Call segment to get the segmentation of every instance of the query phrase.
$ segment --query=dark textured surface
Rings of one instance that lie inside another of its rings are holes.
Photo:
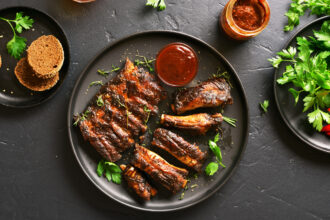
[[[88,5],[77,5],[68,0],[31,0],[27,1],[17,0],[0,0],[0,7],[20,5],[35,7],[48,13],[60,22],[65,30],[72,47],[71,68],[62,88],[54,98],[41,106],[29,109],[12,109],[0,106],[0,219],[170,219],[289,219],[325,219],[330,218],[329,204],[330,200],[329,170],[330,166],[330,156],[312,149],[297,139],[284,124],[275,106],[272,88],[274,70],[270,66],[266,59],[282,48],[293,32],[286,34],[281,31],[287,19],[283,16],[288,7],[290,0],[270,0],[272,15],[268,28],[256,38],[246,42],[238,43],[227,39],[218,27],[218,16],[226,1],[222,0],[180,0],[168,0],[168,8],[162,13],[144,7],[144,0],[100,0]],[[245,87],[249,101],[251,122],[249,142],[241,163],[233,176],[220,191],[204,202],[192,208],[174,213],[154,214],[140,212],[124,207],[109,199],[95,188],[83,174],[73,156],[67,135],[66,124],[66,115],[69,99],[74,82],[90,59],[111,41],[139,31],[152,29],[162,29],[177,30],[196,36],[209,43],[224,54],[238,72]],[[269,99],[271,103],[268,114],[262,115],[257,104],[265,99]],[[314,17],[304,17],[302,24],[314,19]],[[5,43],[0,40],[3,47]]]

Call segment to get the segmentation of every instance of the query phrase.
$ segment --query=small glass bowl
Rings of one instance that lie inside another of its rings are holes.
[[[230,37],[237,40],[247,40],[256,36],[264,30],[268,24],[270,17],[270,8],[268,2],[265,0],[258,0],[258,1],[262,6],[263,7],[265,12],[264,15],[264,20],[261,26],[258,28],[254,30],[245,30],[239,27],[235,22],[232,15],[233,14],[233,10],[235,3],[239,0],[229,0],[229,1],[224,8],[220,16],[219,22],[226,34]]]

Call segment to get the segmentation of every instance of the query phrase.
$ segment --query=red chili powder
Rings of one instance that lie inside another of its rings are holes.
[[[249,30],[250,31],[258,29],[262,24],[264,20],[264,16],[265,12],[263,7],[258,1],[254,0],[238,0],[235,4],[234,6],[232,15],[235,22],[239,27],[245,30]]]

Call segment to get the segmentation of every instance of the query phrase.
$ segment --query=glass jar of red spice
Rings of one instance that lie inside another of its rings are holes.
[[[266,0],[229,0],[229,1],[224,8],[220,16],[220,24],[227,35],[234,39],[239,40],[246,40],[256,36],[264,30],[268,24],[270,17],[270,9],[269,5]]]

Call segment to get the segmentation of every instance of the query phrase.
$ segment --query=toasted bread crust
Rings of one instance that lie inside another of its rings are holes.
[[[21,58],[18,62],[15,68],[14,72],[18,80],[22,85],[31,90],[36,91],[43,91],[47,90],[51,88],[58,82],[59,78],[59,73],[56,73],[54,77],[46,79],[38,78],[35,73],[28,64],[27,59],[25,58]]]
[[[64,53],[63,48],[60,42],[57,38],[52,35],[43,35],[31,43],[31,44],[27,50],[27,59],[28,63],[35,73],[37,77],[42,78],[52,78],[58,73],[62,66],[64,61]]]

